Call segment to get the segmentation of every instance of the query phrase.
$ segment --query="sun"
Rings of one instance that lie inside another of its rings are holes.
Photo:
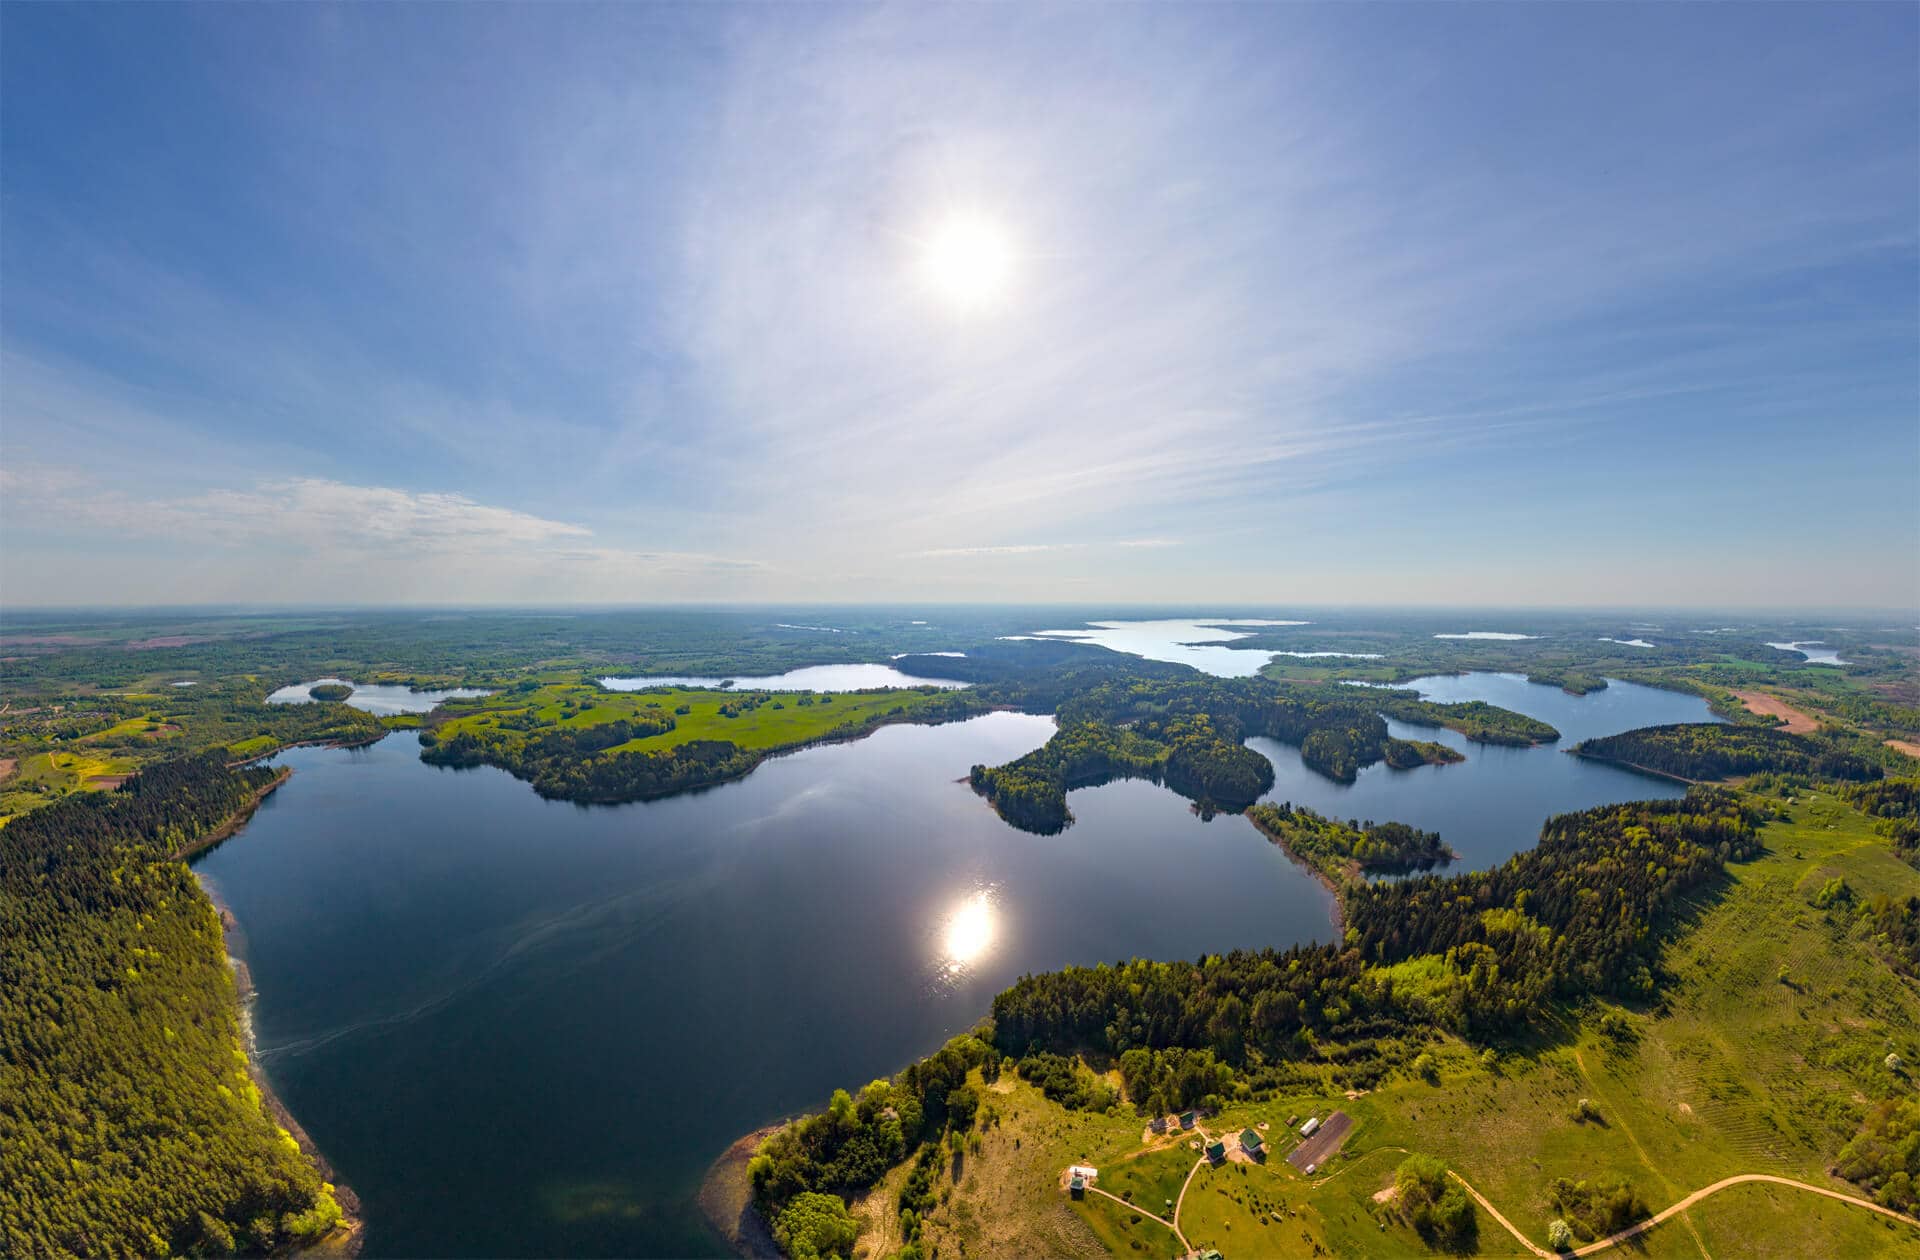
[[[920,276],[931,293],[961,312],[975,312],[996,306],[1003,299],[1013,277],[1015,259],[1009,238],[1000,225],[988,217],[971,211],[949,214],[920,243]]]

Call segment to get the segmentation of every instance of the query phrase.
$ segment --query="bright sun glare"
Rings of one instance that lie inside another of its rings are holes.
[[[921,271],[929,289],[953,307],[963,311],[976,311],[996,304],[1003,295],[1012,276],[1014,258],[1008,238],[998,224],[978,213],[955,213],[946,219],[922,242]]]
[[[990,895],[985,889],[974,893],[957,906],[947,922],[943,942],[948,968],[955,971],[978,959],[992,943],[995,932],[995,911]]]

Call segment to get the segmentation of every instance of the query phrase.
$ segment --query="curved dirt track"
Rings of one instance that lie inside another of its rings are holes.
[[[1831,1189],[1768,1174],[1741,1174],[1726,1178],[1694,1192],[1646,1221],[1575,1250],[1572,1254],[1579,1257],[1594,1254],[1646,1231],[1713,1194],[1734,1185],[1755,1182],[1777,1184],[1813,1193],[1869,1210],[1919,1228],[1920,1220],[1862,1198],[1842,1193]]]
[[[1816,1194],[1872,1211],[1920,1229],[1920,1220],[1856,1196],[1774,1175],[1749,1173],[1730,1176],[1693,1192],[1645,1221],[1567,1253],[1578,1258],[1593,1255],[1640,1235],[1720,1191],[1739,1184],[1756,1182],[1780,1185]],[[1527,1238],[1476,1189],[1457,1174],[1449,1170],[1449,1175],[1529,1252],[1543,1260],[1554,1260],[1556,1254],[1540,1247]]]

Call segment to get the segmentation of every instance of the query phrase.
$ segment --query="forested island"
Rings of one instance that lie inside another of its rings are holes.
[[[331,702],[339,702],[347,700],[355,691],[351,685],[336,683],[323,683],[314,685],[308,689],[309,696],[316,701]]]
[[[1000,767],[974,766],[969,781],[1011,823],[1030,831],[1056,832],[1070,823],[1066,792],[1121,777],[1154,778],[1207,810],[1243,811],[1273,785],[1271,763],[1242,744],[1249,736],[1265,736],[1298,746],[1306,765],[1336,782],[1352,782],[1363,767],[1382,761],[1397,769],[1460,761],[1461,754],[1441,743],[1392,738],[1382,711],[1409,723],[1453,727],[1483,742],[1526,744],[1558,737],[1548,724],[1483,703],[1434,704],[1407,693],[1281,684],[1255,678],[1205,681],[1137,680],[1101,683],[1057,703],[1061,729],[1039,750]],[[982,688],[983,696],[1017,703],[1022,694],[1009,684]]]
[[[0,1249],[11,1255],[133,1256],[262,1253],[317,1240],[343,1223],[337,1195],[270,1113],[248,1068],[219,917],[178,855],[231,824],[284,776],[268,768],[229,770],[225,754],[216,751],[152,766],[113,791],[69,796],[0,828],[0,1149]]]

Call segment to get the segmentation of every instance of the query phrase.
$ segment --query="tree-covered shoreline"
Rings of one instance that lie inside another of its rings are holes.
[[[219,917],[178,854],[221,831],[285,776],[265,768],[229,769],[225,753],[215,751],[150,767],[114,792],[65,797],[0,830],[0,1136],[0,1228],[9,1254],[102,1256],[269,1251],[319,1238],[343,1222],[340,1201],[273,1117],[249,1072]]]

